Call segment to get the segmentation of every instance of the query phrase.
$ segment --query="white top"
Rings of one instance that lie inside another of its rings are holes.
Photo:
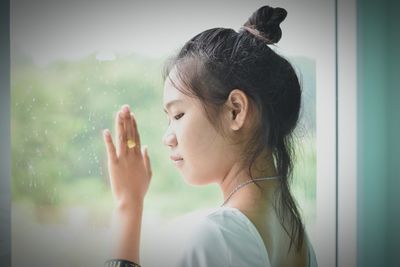
[[[169,231],[169,237],[167,237],[163,253],[152,254],[151,261],[142,261],[142,267],[154,267],[158,266],[173,267],[219,267],[223,266],[236,267],[267,267],[271,266],[267,250],[261,237],[254,225],[240,210],[230,207],[219,207],[219,208],[208,210],[204,213],[193,213],[186,216],[174,223],[174,230]],[[316,257],[311,244],[306,236],[308,244],[309,267],[317,267]]]

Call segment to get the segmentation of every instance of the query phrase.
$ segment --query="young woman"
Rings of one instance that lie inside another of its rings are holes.
[[[218,183],[224,198],[224,202],[198,222],[182,254],[171,267],[212,266],[317,266],[315,254],[309,241],[297,207],[289,188],[293,166],[291,136],[298,120],[301,100],[301,90],[298,78],[290,63],[271,49],[270,45],[278,42],[281,37],[280,24],[287,15],[285,9],[263,6],[253,13],[238,32],[224,28],[213,28],[196,35],[185,44],[178,54],[167,61],[164,76],[164,108],[169,120],[169,126],[163,138],[164,144],[170,148],[172,160],[188,183],[199,185]],[[108,266],[139,266],[139,248],[143,202],[153,174],[146,146],[142,148],[134,117],[126,104],[116,115],[116,126],[117,144],[115,148],[110,132],[105,129],[104,138],[107,150],[112,191],[117,203],[116,214],[117,243],[113,255],[115,259],[108,261]]]

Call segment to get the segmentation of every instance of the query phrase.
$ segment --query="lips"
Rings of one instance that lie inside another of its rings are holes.
[[[183,158],[181,156],[177,155],[171,155],[170,158],[171,160],[176,161],[183,160]]]

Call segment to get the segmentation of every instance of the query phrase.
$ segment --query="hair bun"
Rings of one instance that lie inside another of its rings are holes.
[[[262,35],[262,36],[270,41],[270,43],[277,43],[281,39],[282,33],[280,26],[280,23],[285,19],[287,15],[287,11],[284,9],[279,7],[275,8],[268,6],[263,6],[254,12],[249,18],[244,25],[245,26],[254,29],[258,30]]]

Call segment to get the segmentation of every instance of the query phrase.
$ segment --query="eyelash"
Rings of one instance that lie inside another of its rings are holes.
[[[183,117],[184,113],[181,113],[179,114],[175,116],[174,115],[175,120],[178,120]],[[168,119],[168,124],[169,126],[170,122]]]
[[[184,114],[185,113],[181,113],[175,116],[173,117],[177,120],[179,120]],[[182,115],[182,116],[181,117],[181,115]],[[180,118],[177,118],[178,117]]]

